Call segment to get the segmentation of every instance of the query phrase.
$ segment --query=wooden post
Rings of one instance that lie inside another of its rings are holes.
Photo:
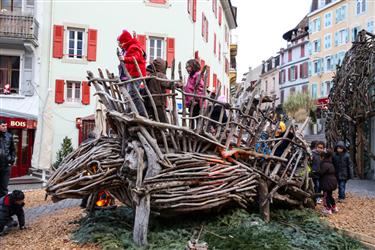
[[[270,201],[268,198],[268,187],[267,182],[265,179],[261,178],[259,184],[259,205],[260,213],[263,218],[264,221],[268,223],[270,220]]]

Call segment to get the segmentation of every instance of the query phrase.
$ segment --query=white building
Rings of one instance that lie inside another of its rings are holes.
[[[17,155],[15,166],[13,166],[11,176],[13,177],[25,175],[30,167],[31,163],[35,132],[37,124],[40,82],[40,30],[39,26],[40,18],[38,12],[33,0],[22,1],[0,1],[0,108],[0,119],[5,120],[8,125],[8,130],[13,134]]]
[[[44,108],[40,115],[40,132],[36,140],[42,142],[38,152],[34,154],[35,158],[34,165],[43,168],[48,168],[53,161],[63,139],[66,135],[72,139],[74,149],[78,146],[80,136],[76,124],[76,119],[88,116],[94,113],[95,99],[93,95],[94,90],[87,86],[85,80],[87,69],[97,74],[97,68],[107,69],[117,74],[118,59],[116,55],[117,37],[124,28],[130,32],[136,31],[139,41],[143,44],[148,56],[148,61],[159,56],[170,61],[174,58],[183,65],[183,75],[187,76],[184,65],[187,60],[195,57],[200,59],[201,63],[209,66],[209,85],[214,88],[219,81],[222,85],[222,94],[229,96],[229,84],[230,30],[236,28],[236,11],[229,0],[145,0],[114,2],[81,0],[83,1],[46,1],[40,2],[43,10],[43,18],[51,22],[45,22],[42,28],[46,33],[43,38],[48,45],[42,49],[46,65],[43,69],[44,80],[48,82],[49,96],[45,101]]]
[[[279,95],[280,91],[279,90],[279,72],[280,58],[278,54],[277,56],[273,56],[271,57],[267,60],[262,62],[262,69],[260,77],[261,80],[260,85],[260,90],[264,95],[271,96],[276,100],[274,105],[276,105],[280,104]]]

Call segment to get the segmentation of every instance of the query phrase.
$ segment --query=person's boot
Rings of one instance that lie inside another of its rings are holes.
[[[9,220],[6,226],[9,228],[16,227],[18,226],[18,222],[12,219],[10,220]]]

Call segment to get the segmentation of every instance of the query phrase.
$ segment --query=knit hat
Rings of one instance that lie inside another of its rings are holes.
[[[122,44],[123,43],[125,43],[131,40],[132,39],[133,39],[132,35],[126,30],[123,30],[121,34],[118,36],[117,41],[118,41]]]

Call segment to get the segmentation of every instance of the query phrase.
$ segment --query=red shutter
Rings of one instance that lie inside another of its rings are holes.
[[[304,72],[304,76],[305,78],[308,77],[308,62],[305,62],[305,65],[304,70],[305,68]]]
[[[288,60],[289,62],[292,61],[292,52],[291,48],[288,52]]]
[[[54,25],[53,40],[53,57],[56,58],[62,58],[63,56],[63,49],[64,31],[64,26],[58,25]]]
[[[305,55],[305,46],[303,43],[301,46],[301,57],[304,57]]]
[[[216,33],[214,33],[214,55],[216,55]]]
[[[141,45],[143,50],[146,51],[146,40],[147,40],[145,35],[137,35],[137,39]]]
[[[198,60],[199,60],[199,51],[195,51],[194,56],[195,59]]]
[[[304,78],[304,74],[303,76],[304,72],[304,64],[300,64],[300,78]]]
[[[202,70],[205,65],[205,60],[201,59],[200,66],[201,64],[201,68]]]
[[[167,57],[168,67],[171,67],[173,59],[175,58],[175,39],[173,38],[167,38]]]
[[[150,0],[151,3],[160,4],[165,4],[166,2],[166,0]]]
[[[88,32],[88,36],[87,53],[87,60],[90,61],[96,61],[96,57],[97,41],[97,30],[93,29],[89,29]]]
[[[206,24],[205,35],[205,39],[207,43],[208,41],[208,28],[209,24],[208,26],[208,21],[206,17]]]
[[[219,45],[218,58],[220,62],[221,60],[221,45],[219,41]]]
[[[295,80],[299,79],[298,78],[298,67],[297,66],[293,67],[295,68]]]
[[[290,81],[291,77],[290,67],[289,69],[288,67],[288,81]]]
[[[64,80],[56,80],[55,91],[55,102],[59,104],[63,103],[64,101]]]
[[[193,22],[196,22],[196,14],[197,0],[192,0],[193,2],[193,15],[192,16]]]
[[[210,66],[207,65],[206,67],[207,77],[207,85],[209,88],[210,84]]]
[[[222,9],[220,5],[219,7],[219,23],[220,27],[222,23]]]
[[[217,75],[215,74],[213,74],[213,91],[215,92],[216,91],[217,81]]]
[[[201,34],[204,39],[205,33],[205,17],[203,11],[202,13],[202,30]]]
[[[90,86],[89,86],[87,81],[83,81],[82,84],[82,104],[87,105],[91,104],[90,103]]]

